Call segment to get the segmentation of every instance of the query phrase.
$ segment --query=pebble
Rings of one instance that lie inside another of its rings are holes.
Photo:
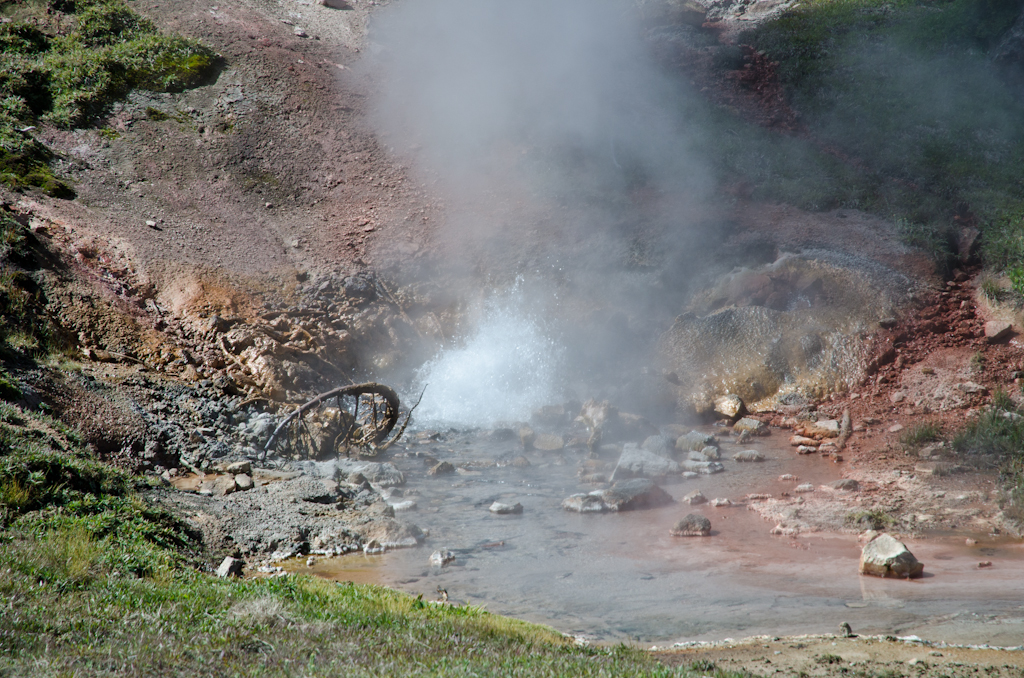
[[[520,514],[523,512],[523,508],[520,503],[508,504],[495,501],[490,505],[489,510],[490,512],[501,515],[512,514]]]

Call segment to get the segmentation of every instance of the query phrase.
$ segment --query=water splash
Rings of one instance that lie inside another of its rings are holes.
[[[447,424],[487,427],[498,423],[528,419],[534,409],[557,400],[556,380],[562,353],[561,347],[549,337],[541,321],[527,309],[521,292],[518,288],[511,293],[488,302],[479,325],[463,346],[446,350],[423,366],[417,374],[419,385],[428,385],[415,417],[419,423],[430,425]]]

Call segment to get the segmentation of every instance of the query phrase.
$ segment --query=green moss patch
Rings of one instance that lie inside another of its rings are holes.
[[[212,73],[216,57],[211,50],[193,39],[160,33],[151,22],[130,9],[122,0],[104,0],[97,2],[55,2],[32,13],[23,7],[18,20],[0,24],[0,180],[15,189],[37,188],[50,195],[63,198],[75,197],[72,187],[53,176],[50,165],[53,155],[22,128],[44,121],[65,128],[87,127],[100,121],[114,103],[125,98],[134,88],[167,93],[197,86]]]

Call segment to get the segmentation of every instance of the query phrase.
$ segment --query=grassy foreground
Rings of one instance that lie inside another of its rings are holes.
[[[147,483],[89,459],[75,434],[50,418],[0,402],[0,676],[335,676],[428,675],[451,676],[691,676],[691,670],[665,667],[637,649],[622,646],[610,649],[580,647],[551,628],[494,615],[475,607],[439,605],[381,587],[335,583],[306,576],[224,581],[204,572],[200,539],[181,520],[149,504]]]

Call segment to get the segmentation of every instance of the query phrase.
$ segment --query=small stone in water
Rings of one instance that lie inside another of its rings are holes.
[[[520,503],[508,504],[495,501],[489,508],[490,512],[498,514],[520,514],[523,512],[523,508]]]
[[[442,549],[431,554],[429,561],[432,566],[441,567],[448,565],[450,563],[455,561],[455,555],[450,550]]]
[[[705,517],[698,514],[689,514],[675,524],[670,531],[671,536],[709,536],[711,529],[711,522]]]

